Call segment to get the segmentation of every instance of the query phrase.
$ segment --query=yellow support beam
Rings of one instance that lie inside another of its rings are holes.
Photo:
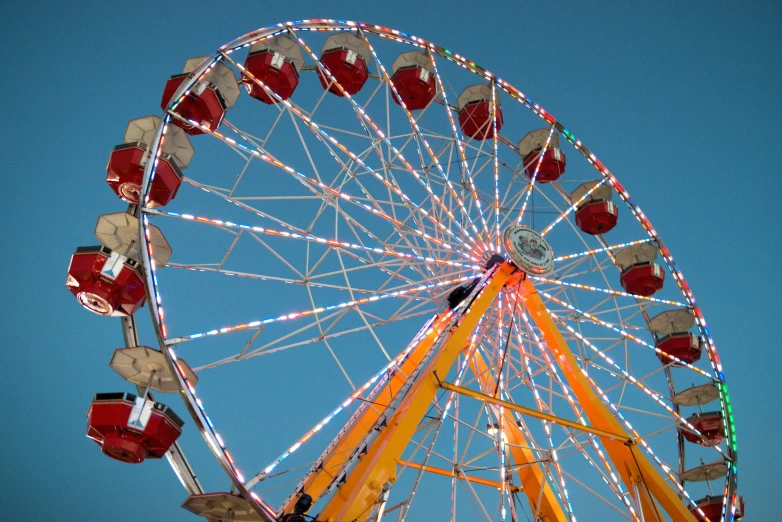
[[[445,376],[452,367],[478,322],[511,276],[517,269],[508,263],[503,263],[492,276],[480,294],[474,301],[439,349],[430,359],[387,421],[386,425],[371,442],[365,453],[348,473],[345,482],[338,488],[319,514],[317,519],[327,522],[364,521],[368,515],[369,508],[381,495],[385,482],[395,482],[397,463],[440,388],[435,374]]]
[[[410,352],[404,361],[399,365],[399,369],[393,374],[373,399],[373,407],[366,408],[349,429],[341,436],[339,440],[325,457],[320,469],[311,475],[303,486],[303,493],[309,494],[315,502],[332,481],[352,452],[360,443],[375,423],[383,411],[406,381],[436,340],[440,337],[447,322],[447,314],[442,314],[433,322],[430,332],[424,336]],[[298,498],[298,495],[285,507],[285,512],[290,511]]]
[[[537,459],[535,453],[531,450],[524,434],[516,422],[510,410],[502,410],[495,404],[492,408],[495,415],[500,421],[502,431],[506,438],[508,451],[516,467],[519,478],[533,514],[544,522],[567,522],[568,519],[546,477],[543,467]],[[472,370],[479,382],[481,390],[492,391],[496,388],[496,379],[489,370],[488,366],[480,352],[475,351],[469,362]]]
[[[632,439],[627,439],[626,435],[618,434],[588,426],[529,408],[525,407],[472,390],[446,382],[441,382],[440,387],[446,390],[452,391],[488,403],[503,407],[503,408],[521,413],[525,415],[582,431],[600,436],[605,438],[619,440],[629,444],[635,443]]]
[[[678,522],[698,522],[667,481],[661,476],[657,469],[635,445],[623,442],[632,439],[620,422],[598,396],[586,376],[582,373],[578,362],[566,343],[554,321],[547,310],[543,301],[529,280],[524,278],[519,284],[519,296],[543,336],[557,363],[593,427],[622,437],[615,439],[603,439],[602,443],[629,491],[638,491],[643,509],[644,520],[648,522],[664,520],[656,505],[655,500],[672,519]]]
[[[460,480],[464,480],[472,483],[501,488],[502,484],[499,482],[477,477],[465,475],[464,473],[460,474],[455,474],[453,470],[449,470],[402,460],[397,462],[402,466],[406,466],[412,469],[422,469],[426,472],[453,478],[454,477]],[[512,486],[508,489],[513,492],[521,492],[522,488],[518,486]]]

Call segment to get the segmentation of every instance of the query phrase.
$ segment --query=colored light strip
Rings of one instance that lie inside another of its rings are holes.
[[[326,67],[322,63],[306,43],[289,27],[290,32],[298,41],[301,46],[308,52],[319,68],[320,72],[330,80],[340,91],[344,99],[350,103],[357,118],[371,140],[372,134],[367,125],[373,129],[376,136],[380,137],[387,146],[391,148],[395,156],[416,179],[419,183],[439,205],[442,209],[468,238],[471,238],[469,232],[459,224],[452,212],[432,190],[428,183],[423,180],[418,172],[407,160],[404,156],[390,141],[365,111],[341,85]],[[449,228],[438,222],[443,230],[456,240],[462,242]],[[382,154],[375,148],[382,162],[383,160]]]
[[[584,195],[571,205],[564,211],[560,215],[556,220],[549,225],[541,232],[541,236],[545,236],[549,232],[560,222],[566,217],[582,203],[588,197],[598,188],[606,182],[605,178],[604,178],[587,191]]]
[[[571,522],[576,522],[576,517],[573,510],[563,473],[560,465],[559,458],[553,440],[551,426],[551,422],[544,421],[542,422],[550,452],[559,481],[558,493],[560,500],[564,502]],[[511,322],[516,335],[520,350],[520,354],[524,361],[524,365],[536,402],[539,411],[543,411],[547,408],[538,391],[530,366],[530,362],[526,352],[522,347],[521,333],[517,322],[512,320]],[[512,316],[517,309],[518,297],[517,295],[514,304],[508,299],[507,308]],[[503,390],[506,400],[513,402],[507,391]],[[512,414],[517,421],[521,420],[521,416],[516,412]],[[519,313],[526,318],[525,312],[523,310]]]
[[[578,314],[589,319],[595,323],[610,329],[631,340],[637,343],[653,350],[657,353],[663,355],[680,365],[695,371],[700,374],[710,378],[708,373],[665,352],[658,348],[647,343],[641,339],[631,334],[622,328],[619,328],[598,318],[567,303],[556,298],[544,291],[539,291],[540,294]]]
[[[440,92],[442,94],[445,107],[454,138],[457,144],[459,155],[462,177],[468,180],[475,205],[488,239],[491,235],[484,215],[481,208],[481,202],[476,189],[466,156],[465,147],[450,110],[445,87],[432,53],[428,53],[434,68],[436,77]]]
[[[220,133],[202,125],[194,120],[184,120],[201,130],[206,134],[209,134],[229,144],[234,147],[238,147],[270,164],[295,176],[320,189],[366,210],[390,222],[400,229],[407,230],[449,250],[456,252],[474,261],[480,261],[474,256],[460,252],[452,246],[418,229],[413,229],[383,211],[363,203],[356,198],[332,188],[321,182],[305,175],[284,164],[266,152],[251,149]]]
[[[399,369],[401,364],[424,336],[432,332],[449,319],[453,312],[449,311],[446,315],[436,321],[437,325],[432,324],[431,320],[427,322],[427,326],[418,333],[403,351],[399,354],[370,379],[359,387],[311,429],[300,438],[285,452],[277,457],[250,481],[246,485],[248,489],[264,479],[273,469],[310,439],[336,416],[357,399],[368,402],[382,389],[382,384]],[[362,398],[362,394],[377,382],[377,385],[370,393]]]
[[[689,501],[694,507],[695,503],[684,488],[679,484],[678,479],[672,472],[672,469],[659,459],[643,437],[634,429],[630,423],[621,413],[616,405],[609,399],[605,393],[589,375],[584,367],[580,368],[582,373],[590,382],[593,387],[598,393],[606,405],[613,411],[615,415],[633,435],[637,443],[641,444],[657,463],[670,480]],[[667,408],[663,402],[656,398],[656,394],[641,384],[633,377],[625,372],[614,363],[598,349],[593,346],[582,336],[569,326],[562,321],[554,314],[549,311],[550,315],[561,324],[580,339],[596,353],[624,374],[625,378],[634,384],[639,385],[646,393],[660,404]],[[683,423],[691,427],[691,425],[682,419]],[[673,410],[668,410],[673,413]]]
[[[516,222],[517,224],[521,223],[522,218],[527,206],[537,178],[540,166],[549,147],[552,136],[556,127],[552,124],[547,139],[542,150],[540,151],[536,167],[525,196],[525,199]]]
[[[198,266],[191,266],[168,262],[165,267],[180,270],[184,270],[196,272],[217,274],[229,277],[275,282],[279,283],[305,286],[315,288],[322,288],[328,290],[345,292],[350,291],[360,294],[379,295],[378,291],[364,288],[351,288],[330,284],[317,283],[310,280],[296,280],[246,273],[214,268],[206,268]],[[458,271],[448,275],[453,275],[465,272],[463,271]],[[382,271],[391,274],[387,269]],[[402,279],[406,282],[410,282],[408,279]],[[467,276],[468,279],[473,276]]]
[[[466,277],[457,278],[439,282],[422,285],[410,289],[397,291],[323,307],[319,307],[312,310],[306,310],[302,312],[294,312],[289,314],[285,314],[275,318],[268,318],[231,326],[188,335],[178,338],[184,341],[214,336],[258,327],[264,325],[293,319],[297,319],[337,309],[347,308],[359,306],[373,302],[390,298],[408,295],[414,292],[419,292],[433,288],[446,286],[465,281],[470,280],[472,277]]]
[[[558,373],[557,368],[550,356],[550,352],[533,328],[530,320],[525,312],[521,310],[521,315],[529,332],[531,333],[540,353],[544,358],[552,375],[564,394],[574,413],[582,425],[589,425],[576,404],[575,400],[571,394],[568,387]],[[587,439],[597,454],[612,481],[613,485],[607,481],[601,472],[601,476],[615,494],[625,505],[638,521],[638,516],[633,506],[629,501],[623,490],[623,486],[604,453],[593,436],[588,436]],[[588,463],[597,469],[589,454],[581,449],[573,436],[574,443]],[[521,333],[517,329],[517,342],[523,347]],[[529,360],[524,351],[525,358],[529,369]],[[537,387],[534,391],[537,395]]]
[[[215,429],[204,409],[202,401],[196,396],[194,387],[188,380],[178,362],[176,354],[173,348],[169,347],[167,352],[177,370],[180,382],[185,384],[181,388],[188,398],[188,402],[196,407],[198,422],[205,435],[205,438],[216,454],[222,456],[224,465],[229,467],[225,470],[230,472],[233,479],[240,484],[244,483],[244,478],[224,444],[222,439]],[[164,341],[167,337],[167,329],[165,323],[165,316],[154,263],[154,250],[152,244],[148,220],[148,216],[142,214],[141,219],[143,235],[145,239],[147,255],[149,262],[149,272],[152,288],[148,289],[154,301],[150,304],[156,312],[160,335]],[[165,135],[170,117],[164,116],[162,132],[156,153],[156,159],[151,168],[149,178],[146,187],[144,199],[145,203],[149,202],[150,187],[158,164],[158,160],[163,149]],[[259,508],[271,518],[276,517],[274,512],[258,495],[250,494],[253,500]],[[204,73],[214,66],[213,62]]]
[[[617,296],[630,297],[636,299],[665,304],[686,308],[686,304],[674,301],[667,300],[644,296],[613,290],[600,288],[588,285],[584,285],[576,283],[570,283],[559,280],[553,280],[541,277],[529,275],[529,278],[533,280],[547,283],[593,291]]]
[[[638,240],[615,245],[605,247],[591,250],[579,253],[556,257],[553,261],[557,262],[595,254],[606,251],[611,251],[625,247],[645,243],[652,242],[654,239],[648,238],[646,239]]]
[[[585,344],[595,353],[608,364],[614,368],[623,378],[642,390],[648,396],[662,407],[675,418],[677,422],[685,426],[701,437],[704,437],[696,428],[680,415],[661,399],[662,395],[647,387],[620,367],[613,359],[605,354],[588,340],[555,314],[550,312],[551,316],[561,325]],[[725,457],[728,458],[718,446],[711,446]],[[598,365],[593,367],[603,370]]]
[[[497,114],[499,102],[496,90],[495,82],[491,82],[492,100],[491,99],[492,117],[493,141],[493,163],[494,173],[495,211],[496,233],[496,248],[495,252],[501,252],[500,217],[499,182],[498,136]]]
[[[420,129],[415,119],[407,108],[404,102],[385,67],[384,67],[367,37],[362,32],[362,37],[369,47],[371,53],[375,61],[382,73],[387,84],[395,96],[406,115],[412,129],[418,138],[416,143],[421,164],[425,164],[424,158],[419,145],[422,143],[438,169],[454,199],[458,203],[463,215],[468,221],[472,230],[475,234],[475,237],[468,235],[468,239],[474,242],[477,240],[481,242],[481,246],[486,250],[486,246],[481,239],[477,228],[468,213],[461,198],[458,195],[454,187]],[[438,203],[442,204],[438,196],[432,195]],[[450,114],[446,101],[446,111]],[[449,215],[454,219],[452,215],[449,210]],[[430,60],[433,60],[430,54]]]
[[[337,248],[358,250],[396,257],[402,259],[416,260],[428,263],[468,268],[478,270],[483,268],[478,265],[471,265],[394,251],[387,248],[369,247],[347,242],[324,238],[310,234],[301,234],[293,232],[279,231],[269,228],[236,223],[215,219],[174,212],[157,210],[146,210],[147,213],[168,217],[173,217],[217,226],[251,231],[271,236],[282,237],[318,243]]]

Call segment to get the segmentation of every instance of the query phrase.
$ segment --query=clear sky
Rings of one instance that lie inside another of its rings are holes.
[[[179,70],[185,58],[202,55],[248,31],[280,21],[324,17],[367,21],[401,29],[444,45],[501,74],[572,129],[618,177],[648,215],[683,270],[707,318],[724,365],[737,419],[740,465],[740,492],[747,500],[747,520],[776,520],[782,505],[776,484],[782,453],[775,437],[782,429],[779,401],[780,357],[775,333],[780,323],[780,179],[775,157],[779,150],[782,107],[778,91],[782,76],[782,10],[776,2],[664,2],[652,8],[628,3],[454,2],[230,2],[193,2],[20,2],[4,7],[0,25],[6,65],[2,85],[6,199],[2,212],[6,304],[2,314],[2,412],[5,428],[0,446],[3,513],[12,520],[195,520],[178,507],[186,495],[164,460],[126,467],[104,457],[84,435],[86,411],[93,393],[123,388],[107,364],[112,349],[122,344],[118,323],[82,311],[64,287],[68,259],[77,245],[95,244],[92,232],[97,214],[122,210],[104,182],[106,160],[130,118],[157,112],[164,79]],[[196,464],[209,458],[188,417],[186,442]],[[186,409],[172,397],[168,401],[184,418]]]

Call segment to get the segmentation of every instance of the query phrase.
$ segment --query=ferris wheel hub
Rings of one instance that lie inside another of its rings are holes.
[[[554,257],[553,250],[550,245],[540,233],[528,227],[521,225],[509,225],[503,233],[503,242],[507,253],[513,263],[525,272],[537,275],[546,275],[554,268]]]

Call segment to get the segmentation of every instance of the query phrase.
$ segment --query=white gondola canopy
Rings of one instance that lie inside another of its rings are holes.
[[[460,111],[466,106],[472,103],[483,101],[488,102],[492,102],[492,87],[488,84],[475,84],[464,89],[458,98],[458,108]],[[501,105],[499,96],[498,94],[495,98],[497,108]]]
[[[371,52],[368,43],[363,39],[349,32],[343,32],[329,36],[322,48],[323,53],[337,49],[344,49],[355,54],[363,60],[365,64],[369,63],[371,56]]]
[[[683,309],[676,309],[662,312],[651,319],[649,325],[650,330],[659,335],[667,335],[675,333],[686,332],[694,326],[695,320],[694,316],[687,310]]]
[[[165,140],[163,146],[163,153],[172,157],[175,161],[177,166],[181,169],[187,168],[190,163],[194,153],[194,149],[189,139],[183,129],[175,126],[169,126],[165,136]],[[148,147],[152,142],[157,127],[160,121],[159,117],[151,115],[145,117],[134,119],[129,122],[123,139],[124,143],[142,142]]]
[[[530,154],[545,147],[546,142],[549,141],[549,148],[552,149],[559,149],[559,135],[556,131],[552,133],[549,128],[542,128],[528,133],[520,140],[518,145],[520,155],[525,158]],[[548,137],[551,133],[550,141]]]
[[[138,262],[140,258],[139,243],[139,220],[134,216],[125,212],[99,215],[94,232],[95,236],[101,244],[123,256]],[[158,227],[149,224],[147,228],[149,232],[149,242],[152,246],[153,258],[157,268],[165,266],[172,253],[171,247]]]
[[[224,493],[213,493],[198,495],[191,495],[182,505],[183,508],[197,515],[205,517],[211,520],[229,520],[232,522],[259,522],[263,520],[253,507],[249,501],[240,496],[222,492]]]
[[[231,68],[221,63],[215,63],[203,79],[215,87],[219,93],[228,109],[233,108],[240,94],[240,89],[239,84]],[[192,58],[187,60],[182,73],[191,73],[203,62],[206,56]]]
[[[672,399],[673,403],[682,406],[695,406],[704,405],[719,399],[719,390],[715,384],[711,383],[695,386],[679,392],[674,395]]]
[[[283,35],[275,35],[273,37],[259,41],[250,48],[250,54],[265,51],[267,50],[278,54],[292,63],[295,68],[297,73],[300,72],[305,62],[303,53],[299,44],[290,38]]]
[[[619,250],[614,253],[616,265],[624,270],[636,264],[652,262],[657,258],[657,248],[652,244],[648,242],[625,247]]]
[[[395,74],[398,70],[413,67],[420,67],[430,74],[434,74],[435,70],[431,60],[427,55],[420,51],[411,51],[400,54],[393,63],[391,69],[391,75]]]
[[[170,370],[162,352],[146,346],[138,346],[115,350],[109,363],[110,367],[125,380],[142,387],[148,384],[152,390],[167,393],[175,393],[179,391],[178,379]],[[195,385],[199,379],[183,359],[177,358],[177,365],[191,384]]]
[[[610,201],[613,192],[610,186],[603,184],[592,191],[584,200],[581,204],[583,205],[597,201]],[[575,204],[578,201],[594,187],[600,183],[599,181],[595,180],[580,184],[570,195],[571,203]],[[519,146],[521,150],[521,142]]]
[[[723,460],[702,464],[702,465],[685,471],[679,474],[679,478],[683,481],[694,482],[701,482],[724,478],[728,470],[727,464]]]

